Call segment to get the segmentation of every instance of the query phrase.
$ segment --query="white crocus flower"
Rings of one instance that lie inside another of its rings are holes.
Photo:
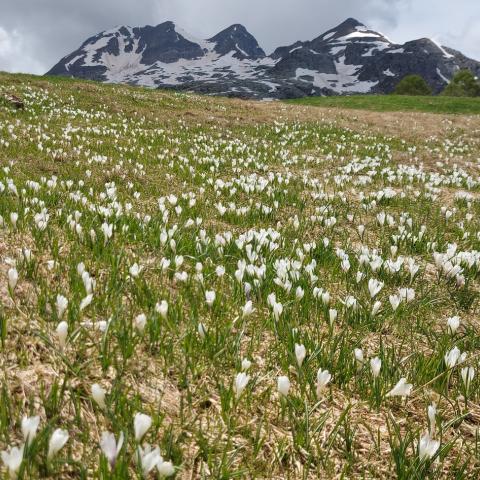
[[[399,396],[404,397],[409,396],[411,393],[413,386],[412,384],[407,383],[407,382],[406,378],[401,378],[397,383],[392,389],[391,391],[387,393],[387,397]]]
[[[60,294],[56,296],[56,307],[57,315],[59,319],[63,319],[62,318],[68,306],[68,299],[64,296]]]
[[[370,366],[373,377],[376,378],[378,377],[381,369],[382,360],[378,357],[375,357],[370,360]]]
[[[241,363],[241,369],[242,371],[246,371],[249,370],[252,364],[251,361],[246,358],[244,358]]]
[[[398,308],[401,302],[401,298],[397,295],[390,295],[389,297],[389,301],[391,305],[393,310],[396,311]]]
[[[234,385],[234,389],[236,396],[237,399],[241,396],[249,381],[250,377],[246,374],[243,372],[239,373],[238,373],[235,379]]]
[[[92,397],[96,403],[97,403],[100,408],[105,409],[106,405],[105,400],[106,390],[102,388],[99,384],[95,383],[91,386],[91,391]]]
[[[368,285],[369,292],[372,299],[380,292],[384,285],[384,284],[376,279],[373,278],[369,280]]]
[[[13,292],[17,284],[19,276],[17,269],[13,267],[8,270],[7,276],[8,278],[8,285],[11,291]]]
[[[116,460],[118,456],[123,445],[124,439],[123,431],[121,432],[118,438],[118,442],[117,442],[113,433],[104,431],[102,434],[100,442],[100,446],[112,469],[115,466]]]
[[[13,447],[8,450],[1,451],[1,457],[8,470],[11,479],[16,479],[22,463],[23,458],[24,444],[20,447]]]
[[[444,359],[446,366],[450,369],[454,367],[460,359],[461,353],[457,346],[455,347],[449,351],[445,354]]]
[[[161,456],[160,459],[157,464],[157,469],[161,478],[164,478],[172,476],[175,472],[175,469],[173,465],[170,461],[165,461]]]
[[[288,395],[290,387],[291,386],[289,378],[286,376],[279,376],[277,380],[277,390],[280,394],[281,395],[286,397]]]
[[[296,290],[296,298],[297,300],[301,300],[304,296],[304,291],[299,285]]]
[[[306,349],[304,345],[295,344],[295,355],[297,363],[298,366],[301,367],[306,356]]]
[[[440,442],[431,438],[429,433],[427,433],[421,437],[419,443],[419,457],[421,461],[429,460],[434,457],[438,450],[440,446]]]
[[[143,268],[144,267],[140,267],[137,263],[134,263],[129,269],[129,273],[131,277],[135,278],[139,276]]]
[[[152,448],[149,444],[145,444],[144,447],[138,446],[137,453],[138,451],[138,456],[142,469],[144,475],[148,475],[157,465],[161,461],[161,457],[159,447]]]
[[[24,416],[21,423],[21,428],[24,439],[27,445],[31,444],[34,439],[36,435],[40,420],[39,416],[28,417]]]
[[[460,319],[458,316],[454,316],[447,319],[447,327],[450,334],[455,334],[460,325]]]
[[[273,311],[273,315],[276,321],[278,321],[279,318],[283,312],[283,305],[279,302],[275,302],[272,307]]]
[[[56,329],[57,337],[58,337],[59,343],[61,349],[65,348],[68,332],[68,326],[67,322],[63,321],[58,324],[58,325]]]
[[[401,300],[406,301],[404,302],[409,303],[415,299],[415,292],[413,289],[409,288],[400,288],[398,291],[399,296]]]
[[[320,368],[317,373],[317,382],[316,389],[317,397],[320,398],[322,393],[322,392],[330,381],[331,379],[331,374],[327,371],[329,370],[323,370]]]
[[[134,324],[137,329],[139,332],[143,332],[145,328],[147,320],[147,319],[146,315],[142,313],[142,314],[137,315],[134,320]]]
[[[209,307],[212,307],[215,301],[216,296],[215,291],[206,291],[205,294],[205,298],[206,302]]]
[[[140,413],[136,413],[134,419],[134,424],[135,438],[137,442],[140,442],[141,440],[152,425],[152,418],[145,414]]]
[[[461,376],[467,392],[468,392],[471,383],[475,375],[475,369],[472,367],[465,367],[461,369]]]
[[[246,318],[250,316],[255,310],[253,307],[253,304],[250,300],[246,302],[242,309],[242,318]]]
[[[10,220],[12,224],[13,227],[15,228],[17,224],[19,216],[18,213],[14,212],[11,212],[10,215]]]
[[[203,323],[199,323],[197,327],[197,330],[199,335],[201,339],[204,339],[207,333],[207,328]]]
[[[69,439],[69,435],[67,431],[59,428],[54,431],[50,439],[49,443],[48,454],[47,456],[49,460],[60,451],[64,446]]]
[[[380,301],[376,301],[373,306],[372,309],[371,314],[373,317],[380,311],[382,304]]]
[[[333,325],[336,320],[338,316],[338,311],[335,309],[329,309],[329,321],[330,325]]]
[[[168,314],[168,310],[169,306],[167,301],[166,300],[162,300],[161,302],[156,304],[155,309],[156,312],[164,319],[166,319]]]
[[[79,310],[82,311],[90,305],[93,299],[93,294],[91,293],[82,299],[79,308]]]
[[[354,351],[354,355],[355,359],[361,367],[362,364],[363,366],[364,360],[364,355],[362,349],[358,348],[355,348]]]

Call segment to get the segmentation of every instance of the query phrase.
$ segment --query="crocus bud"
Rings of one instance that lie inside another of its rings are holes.
[[[79,308],[79,310],[82,311],[90,305],[93,299],[93,294],[90,293],[85,297],[82,299]]]
[[[377,378],[380,372],[381,366],[381,359],[377,357],[375,357],[370,360],[370,365],[373,377],[376,378]]]
[[[65,346],[68,333],[68,326],[67,322],[63,321],[58,324],[56,331],[60,346],[63,349]]]
[[[152,418],[145,414],[137,413],[134,418],[134,425],[135,437],[138,443],[140,442],[152,424]]]
[[[169,308],[167,301],[163,300],[161,302],[156,304],[155,309],[157,313],[159,313],[162,318],[165,319],[167,318],[168,310],[168,306]]]
[[[295,344],[295,354],[298,366],[301,367],[306,356],[306,349],[304,345]]]
[[[98,384],[96,383],[92,385],[91,390],[92,397],[96,403],[97,403],[100,408],[105,409],[106,407],[105,399],[106,391]]]
[[[199,323],[197,327],[197,330],[199,335],[201,339],[204,339],[206,335],[207,331],[207,330],[206,326],[202,323]]]
[[[329,370],[323,370],[320,368],[317,373],[317,385],[316,389],[317,397],[321,398],[321,394],[324,389],[331,379],[331,374],[327,371]]]
[[[209,307],[212,307],[216,297],[216,295],[214,291],[208,291],[206,292],[205,293],[205,298],[206,302]]]
[[[362,349],[358,348],[355,348],[354,351],[354,355],[357,362],[361,365],[364,363],[364,357]]]
[[[56,298],[56,308],[58,319],[62,318],[66,310],[68,305],[68,301],[66,297],[62,295],[58,294]]]
[[[383,304],[379,301],[376,301],[373,306],[372,309],[372,313],[371,311],[372,316],[375,316],[379,311],[382,305]]]
[[[304,290],[299,286],[298,286],[295,293],[296,297],[297,300],[301,300],[304,296]]]
[[[8,285],[11,291],[13,292],[17,284],[18,280],[18,274],[17,269],[13,267],[8,270],[8,275],[7,273],[8,279]]]
[[[10,215],[10,220],[12,224],[13,227],[16,227],[19,216],[18,213],[14,212],[11,212]]]
[[[330,309],[329,312],[329,319],[330,325],[334,325],[333,324],[337,318],[338,314],[337,310],[335,309]]]
[[[28,417],[24,416],[22,420],[21,426],[22,432],[25,442],[29,445],[34,440],[39,424],[40,420],[40,416]]]
[[[430,459],[435,455],[438,450],[440,446],[440,442],[432,439],[428,433],[420,437],[419,446],[419,457],[421,461],[424,461]]]
[[[241,367],[242,371],[246,371],[250,369],[251,365],[251,361],[245,358],[245,359],[242,360]]]
[[[234,390],[236,394],[237,399],[241,396],[244,390],[247,385],[250,378],[247,374],[246,374],[242,372],[238,374],[237,374],[234,385]]]
[[[242,309],[242,317],[245,318],[246,318],[251,315],[254,311],[254,310],[252,302],[250,300],[246,302]]]
[[[157,464],[157,468],[160,476],[161,478],[165,478],[171,476],[175,473],[175,469],[172,463],[168,461],[165,461],[161,458]]]
[[[398,396],[404,397],[409,396],[413,387],[413,385],[412,384],[408,384],[405,378],[401,378],[391,391],[387,393],[387,397]]]
[[[142,313],[142,314],[137,315],[134,320],[135,327],[140,331],[138,332],[142,332],[144,331],[147,320],[147,319],[146,315]]]
[[[465,386],[466,391],[468,392],[471,382],[473,379],[475,375],[475,369],[472,367],[465,367],[461,369],[461,377]]]
[[[289,391],[291,385],[288,377],[286,376],[279,376],[277,380],[277,390],[280,394],[281,395],[286,397],[288,395]]]
[[[48,455],[48,459],[51,459],[55,455],[61,450],[68,440],[69,436],[68,431],[60,429],[56,429],[53,433],[51,437],[49,442]]]

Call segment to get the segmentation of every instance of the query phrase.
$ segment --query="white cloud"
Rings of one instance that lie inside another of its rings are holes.
[[[454,48],[471,57],[480,60],[480,32],[478,25],[480,14],[480,2],[476,0],[455,0],[454,4],[445,0],[424,0],[418,1],[406,2],[400,5],[397,14],[398,21],[391,34],[398,41],[404,42],[416,38],[425,37],[431,38],[444,45]]]
[[[297,40],[312,39],[349,17],[353,17],[382,32],[394,41],[401,42],[421,37],[429,37],[480,60],[480,30],[477,25],[480,14],[480,0],[456,0],[454,5],[448,0],[307,0],[80,0],[16,0],[3,2],[1,12],[0,69],[43,73],[48,70],[64,56],[78,48],[83,41],[90,36],[119,24],[138,26],[172,20],[193,34],[206,37],[212,36],[222,29],[234,23],[243,23],[257,39],[268,54],[277,46],[290,44]]]
[[[18,31],[14,30],[10,32],[0,26],[0,71],[19,72],[28,72],[38,74],[44,73],[44,65],[31,57],[31,51],[26,44],[23,37]]]

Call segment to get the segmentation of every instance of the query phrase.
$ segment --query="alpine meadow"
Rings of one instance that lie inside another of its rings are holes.
[[[480,256],[480,117],[473,115],[367,111],[231,99],[51,77],[0,74],[0,140],[0,346],[1,350],[0,431],[4,477],[21,479],[234,478],[296,479],[341,478],[458,479],[479,478],[480,420],[478,377],[480,350],[478,307]]]

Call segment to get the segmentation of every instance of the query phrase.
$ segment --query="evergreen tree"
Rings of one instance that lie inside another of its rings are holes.
[[[427,83],[424,78],[419,75],[406,75],[397,85],[394,91],[395,94],[402,95],[431,95],[432,93],[431,89]]]
[[[457,72],[449,84],[445,88],[442,94],[446,96],[452,96],[475,97],[480,96],[480,84],[475,78],[473,74],[468,70],[462,70]]]

